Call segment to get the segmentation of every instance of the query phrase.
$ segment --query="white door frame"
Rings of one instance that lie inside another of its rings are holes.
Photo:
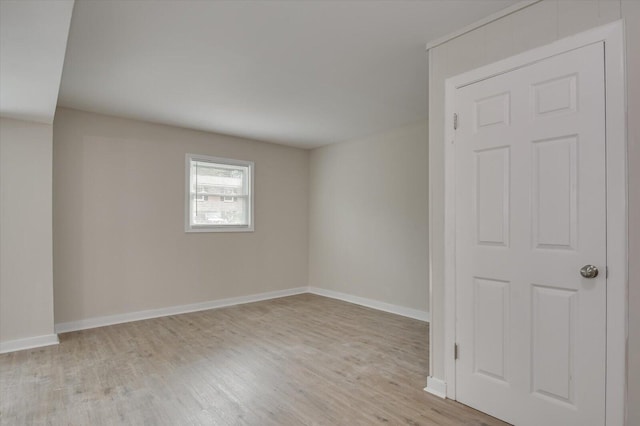
[[[623,22],[621,20],[555,42],[471,71],[447,79],[445,83],[445,232],[444,318],[445,368],[446,397],[456,400],[456,366],[454,355],[456,315],[455,242],[455,153],[453,142],[455,135],[453,122],[456,89],[593,43],[604,42],[605,50],[606,157],[607,223],[607,271],[606,404],[606,424],[612,426],[623,425],[625,421],[626,383],[626,367],[628,262],[627,257],[627,168],[626,103]]]

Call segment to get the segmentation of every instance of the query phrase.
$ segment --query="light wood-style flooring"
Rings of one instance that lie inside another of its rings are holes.
[[[296,296],[220,309],[154,319],[70,333],[60,335],[61,345],[0,355],[0,424],[5,425],[315,425],[505,425],[499,421],[463,405],[435,397],[423,391],[428,373],[428,324],[320,296],[305,294]]]

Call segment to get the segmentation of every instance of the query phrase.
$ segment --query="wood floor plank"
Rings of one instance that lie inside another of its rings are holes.
[[[430,395],[422,390],[428,374],[428,324],[410,319],[315,295],[306,294],[213,310],[173,316],[63,334],[60,345],[0,355],[0,425],[362,425],[385,424],[396,425],[489,426],[506,424],[466,406]]]

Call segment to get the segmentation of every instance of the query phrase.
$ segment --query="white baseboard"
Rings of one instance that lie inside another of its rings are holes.
[[[44,335],[26,338],[0,342],[0,354],[17,351],[59,344],[59,340],[57,334],[50,334],[48,335]]]
[[[306,293],[310,293],[332,298],[415,319],[428,322],[430,318],[428,312],[409,308],[329,290],[313,287],[300,287],[296,288],[223,299],[184,305],[175,306],[92,318],[55,324],[55,333],[63,333],[100,327],[141,320],[212,309],[255,302],[289,296]]]
[[[429,312],[391,304],[348,294],[315,287],[309,287],[309,293],[315,294],[348,302],[375,309],[403,316],[426,322],[430,322],[430,317]]]
[[[128,313],[97,317],[74,321],[56,324],[55,329],[57,333],[62,333],[87,329],[141,320],[206,310],[261,301],[300,294],[308,292],[306,287],[295,288],[269,292],[197,303],[193,304],[173,306],[169,307]]]
[[[55,333],[62,333],[87,329],[141,320],[238,305],[306,293],[310,293],[344,301],[391,313],[427,322],[430,320],[428,312],[409,308],[329,290],[313,287],[300,287],[296,288],[223,299],[191,304],[98,317],[56,324]],[[0,342],[0,353],[4,353],[57,344],[59,343],[57,334],[52,334],[3,342]],[[446,387],[443,382],[429,377],[426,390],[439,396],[440,388],[442,392],[443,398]],[[433,386],[429,385],[433,381]]]
[[[446,383],[442,380],[435,378],[431,376],[427,376],[427,387],[424,388],[425,391],[441,398],[446,399]]]

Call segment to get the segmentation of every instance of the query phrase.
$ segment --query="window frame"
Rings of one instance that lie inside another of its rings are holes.
[[[187,153],[185,157],[185,233],[215,232],[254,232],[254,185],[255,163],[251,161],[233,159],[204,155]],[[191,174],[191,162],[198,161],[212,163],[227,166],[239,166],[248,168],[247,190],[248,194],[246,198],[248,204],[247,209],[247,225],[226,225],[222,224],[200,225],[191,225],[191,190],[190,186]]]

